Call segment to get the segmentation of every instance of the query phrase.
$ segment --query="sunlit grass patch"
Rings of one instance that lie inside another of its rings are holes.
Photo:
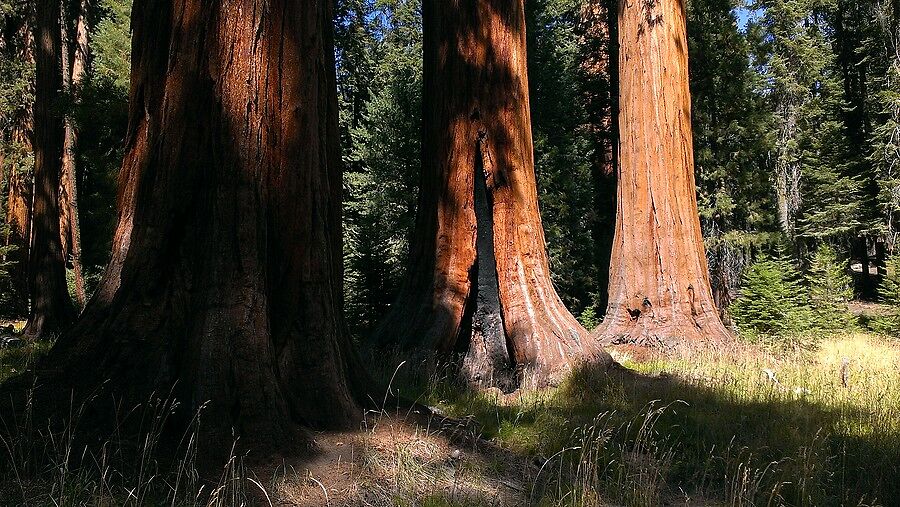
[[[815,340],[814,344],[771,351],[758,346],[723,355],[707,354],[625,363],[637,372],[609,374],[587,367],[575,372],[558,388],[503,396],[459,390],[455,395],[443,385],[425,398],[456,418],[472,414],[481,424],[485,435],[509,448],[545,460],[565,487],[555,486],[554,501],[570,505],[592,505],[595,497],[631,505],[652,505],[661,499],[715,498],[738,504],[750,502],[799,505],[888,504],[900,494],[900,345],[872,335],[857,333]],[[585,448],[601,446],[585,457]],[[597,461],[591,468],[583,460]]]

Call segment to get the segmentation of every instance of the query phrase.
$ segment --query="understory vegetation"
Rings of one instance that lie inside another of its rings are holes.
[[[159,403],[159,420],[147,421],[144,438],[136,442],[112,439],[101,446],[102,454],[72,459],[81,450],[72,445],[77,418],[64,433],[51,435],[34,427],[19,440],[0,442],[4,456],[0,497],[10,504],[49,505],[116,504],[221,505],[294,502],[298,491],[328,491],[344,505],[517,505],[520,501],[550,506],[697,504],[730,505],[890,505],[900,492],[900,343],[868,332],[840,333],[804,340],[804,346],[739,345],[716,353],[706,352],[678,358],[640,357],[619,351],[615,358],[629,370],[609,372],[585,368],[573,373],[558,388],[522,391],[513,395],[464,389],[449,371],[381,360],[381,379],[397,395],[414,398],[459,422],[458,428],[412,420],[406,430],[381,430],[409,416],[408,410],[387,405],[362,427],[348,471],[356,487],[315,475],[312,465],[262,462],[240,454],[232,458],[221,473],[199,472],[196,447],[188,434],[177,457],[162,458],[157,445],[158,432],[165,418],[166,403]],[[36,350],[0,351],[0,381],[22,366]],[[516,485],[508,493],[516,502],[500,502],[503,483]],[[36,451],[44,455],[42,460],[24,459]],[[484,452],[485,445],[504,450]]]
[[[858,333],[824,338],[810,347],[773,352],[760,348],[740,348],[726,353],[638,362],[624,354],[617,358],[634,371],[619,375],[585,369],[575,373],[557,390],[525,392],[511,397],[455,390],[444,383],[430,384],[421,396],[457,417],[475,417],[484,435],[515,451],[541,457],[543,505],[661,505],[664,501],[690,504],[763,505],[887,505],[900,495],[896,478],[900,472],[900,343],[884,341],[871,334]]]

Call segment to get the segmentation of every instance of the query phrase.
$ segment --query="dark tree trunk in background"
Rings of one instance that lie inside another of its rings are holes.
[[[508,2],[445,0],[426,0],[423,5],[425,78],[424,102],[423,163],[418,219],[413,239],[409,276],[392,311],[376,332],[376,340],[382,345],[447,353],[464,351],[463,374],[474,383],[510,389],[525,383],[542,383],[571,366],[574,361],[590,359],[610,361],[563,305],[552,284],[537,199],[527,81],[523,1]]]
[[[34,187],[32,217],[32,243],[29,266],[29,290],[31,298],[31,312],[23,334],[30,339],[47,337],[61,331],[73,321],[74,314],[67,288],[64,255],[60,241],[60,211],[58,196],[62,159],[64,130],[63,119],[60,113],[59,97],[62,90],[60,7],[58,2],[43,0],[36,3],[35,30],[36,60],[35,73],[34,136]]]
[[[61,240],[65,257],[74,274],[75,295],[78,308],[83,308],[86,302],[86,295],[81,258],[81,246],[77,191],[77,177],[76,158],[78,135],[75,124],[70,114],[65,117],[65,132],[60,194],[61,224]],[[89,6],[87,0],[80,0],[74,3],[77,9],[74,14],[75,22],[74,33],[69,37],[66,29],[61,30],[66,43],[63,49],[63,71],[64,85],[73,100],[78,100],[84,79],[89,53],[88,24],[87,18]]]
[[[594,158],[592,162],[592,184],[594,188],[594,201],[595,215],[592,222],[592,234],[595,245],[595,264],[598,275],[598,285],[601,289],[598,304],[604,311],[608,303],[607,287],[609,282],[608,274],[615,229],[616,201],[616,180],[618,161],[618,30],[617,20],[618,0],[589,0],[584,3],[579,11],[578,30],[580,37],[581,58],[580,73],[586,105],[588,123],[585,127],[593,143]]]
[[[126,407],[170,392],[179,403],[175,420],[185,423],[208,401],[201,417],[201,438],[210,452],[228,452],[234,430],[242,440],[283,447],[311,443],[298,428],[349,427],[362,417],[363,375],[349,341],[341,307],[341,175],[330,2],[277,0],[259,1],[139,0],[134,3],[130,117],[118,199],[119,215],[111,260],[100,285],[73,330],[64,334],[37,373],[67,396],[74,387],[77,399],[98,388],[95,400],[119,402]]]
[[[606,318],[597,335],[603,343],[669,347],[681,344],[725,340],[729,334],[722,323],[712,299],[707,262],[699,220],[694,173],[685,10],[682,0],[623,2],[619,13],[620,67],[620,124],[621,139],[616,230],[610,272],[609,303]]]

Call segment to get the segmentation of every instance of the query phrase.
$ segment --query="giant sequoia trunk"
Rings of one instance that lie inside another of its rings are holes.
[[[208,401],[201,415],[203,440],[226,452],[234,431],[244,440],[284,446],[305,442],[298,426],[347,426],[361,418],[362,383],[353,381],[362,377],[347,336],[341,307],[341,178],[330,2],[284,0],[203,2],[199,0],[139,0],[134,3],[130,118],[120,182],[119,215],[111,260],[100,286],[73,330],[63,335],[38,372],[47,393],[55,386],[66,400],[72,387],[77,399],[98,388],[95,400],[120,402],[125,407],[171,393],[179,403],[177,421],[185,422]]]
[[[619,24],[620,50],[620,123],[621,139],[616,232],[610,271],[609,302],[606,319],[597,333],[603,342],[610,344],[629,343],[650,346],[669,346],[682,342],[701,342],[724,339],[729,335],[721,322],[712,299],[706,258],[699,220],[694,178],[685,11],[683,0],[637,0],[620,3]]]
[[[79,308],[84,308],[86,296],[81,258],[80,224],[78,211],[76,157],[78,134],[75,124],[70,114],[65,117],[65,133],[60,192],[61,230],[61,238],[64,255],[74,274],[75,295]],[[63,28],[62,33],[66,43],[63,49],[63,71],[64,85],[73,100],[77,100],[80,94],[86,70],[89,49],[87,16],[88,12],[88,0],[80,0],[74,3],[76,7],[74,32],[70,38],[67,30]]]
[[[425,68],[423,162],[418,218],[413,239],[409,276],[393,309],[376,333],[376,340],[385,345],[432,350],[442,353],[464,352],[463,372],[473,383],[512,389],[524,380],[542,383],[580,359],[609,360],[562,304],[552,285],[537,199],[533,158],[526,63],[523,1],[494,2],[487,0],[426,0],[423,5]]]
[[[35,28],[36,60],[35,71],[34,138],[34,186],[32,216],[32,236],[29,267],[29,291],[31,298],[31,312],[23,334],[30,339],[45,337],[62,331],[72,320],[74,315],[67,288],[64,256],[60,240],[60,213],[58,194],[62,161],[64,126],[58,102],[59,93],[62,88],[61,55],[60,8],[58,2],[40,1],[36,5]]]

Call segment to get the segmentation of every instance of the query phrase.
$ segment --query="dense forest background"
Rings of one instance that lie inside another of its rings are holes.
[[[736,319],[742,331],[764,332],[834,324],[833,309],[853,298],[891,298],[891,283],[883,284],[898,235],[900,202],[900,55],[895,0],[690,0],[688,26],[697,178],[701,217],[716,299],[725,317]],[[394,301],[403,272],[416,212],[421,157],[422,31],[419,0],[340,0],[337,7],[336,36],[341,131],[345,166],[345,295],[348,320],[356,337],[365,337]],[[602,246],[614,222],[613,181],[603,174],[604,152],[597,133],[597,96],[609,95],[610,80],[587,64],[589,52],[606,34],[590,24],[588,3],[580,0],[530,0],[527,4],[529,75],[540,202],[555,284],[566,304],[588,329],[598,325],[604,313],[608,257]],[[130,1],[96,0],[89,11],[90,55],[85,80],[62,95],[57,104],[78,128],[77,175],[83,265],[88,292],[95,285],[108,258],[115,217],[115,189],[127,121],[130,39]],[[29,2],[0,1],[3,24],[0,77],[0,163],[4,168],[0,196],[0,308],[21,315],[27,310],[20,226],[21,200],[27,201],[32,167],[29,133],[33,86]],[[75,38],[77,2],[67,2],[66,33]]]

